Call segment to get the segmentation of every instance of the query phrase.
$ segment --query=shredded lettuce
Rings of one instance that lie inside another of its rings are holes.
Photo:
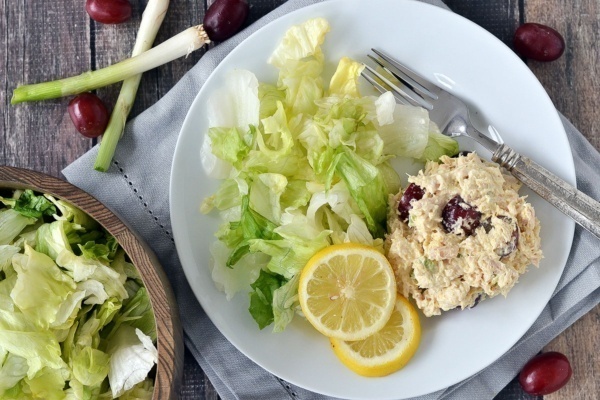
[[[27,190],[14,192],[12,198],[0,198],[0,399],[63,399],[124,398],[152,398],[153,380],[147,375],[156,362],[156,325],[149,297],[136,269],[128,260],[116,240],[87,215],[64,201]]]
[[[437,161],[442,155],[453,156],[459,153],[459,146],[457,141],[452,138],[442,134],[436,124],[432,121],[430,121],[427,144],[420,158],[421,161]]]
[[[132,388],[139,383],[145,380],[153,366],[157,363],[158,355],[157,351],[150,337],[144,334],[140,329],[134,328],[128,325],[122,325],[118,330],[109,344],[107,348],[107,352],[110,356],[108,374],[108,378],[111,387],[113,398],[117,398]]]
[[[27,226],[35,223],[37,219],[24,216],[15,210],[10,208],[8,209],[0,209],[0,245],[5,245],[10,244],[21,231]]]
[[[274,292],[280,288],[285,281],[285,279],[280,275],[261,270],[259,276],[251,285],[253,291],[250,293],[250,299],[249,312],[257,323],[260,329],[262,329],[271,324],[274,320],[274,315],[273,302]]]
[[[201,203],[202,213],[218,212],[223,221],[215,236],[218,240],[211,245],[211,272],[215,284],[230,299],[238,292],[250,293],[250,313],[261,329],[272,325],[275,332],[283,331],[297,313],[298,279],[303,266],[318,251],[332,244],[351,242],[367,244],[382,251],[389,195],[400,190],[400,178],[389,162],[393,157],[408,157],[416,160],[427,159],[454,152],[453,139],[443,140],[434,132],[427,110],[398,104],[390,92],[377,96],[363,96],[359,89],[359,78],[364,65],[347,57],[341,57],[332,76],[327,80],[324,75],[325,57],[321,47],[330,28],[325,18],[314,18],[290,28],[267,61],[278,73],[276,82],[260,82],[251,71],[233,69],[226,78],[225,85],[210,98],[207,109],[209,127],[202,150],[203,167],[209,176],[221,180],[220,188]]]

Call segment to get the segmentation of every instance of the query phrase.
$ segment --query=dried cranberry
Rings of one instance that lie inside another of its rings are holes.
[[[514,224],[514,229],[510,239],[505,245],[500,247],[496,250],[496,254],[502,258],[507,256],[514,252],[518,248],[519,234],[519,229],[517,224],[510,217],[504,216],[497,217],[509,223]],[[491,216],[483,221],[481,223],[486,233],[488,233],[492,230],[493,226],[491,220]]]
[[[481,222],[481,213],[474,207],[464,201],[460,195],[456,195],[448,202],[442,211],[442,224],[446,232],[458,234],[462,231],[467,236],[471,235]]]
[[[497,249],[496,248],[496,252],[501,258],[507,256],[514,252],[517,248],[519,239],[519,229],[516,223],[510,239],[505,245]]]
[[[407,221],[408,219],[410,209],[412,209],[412,202],[422,199],[424,193],[424,189],[414,183],[410,183],[399,200],[398,209],[399,216],[402,221]]]
[[[452,158],[456,158],[466,156],[471,153],[473,152],[471,151],[464,150],[459,152],[453,156],[452,157]]]
[[[478,294],[473,303],[469,308],[473,308],[479,304],[483,299],[485,294],[481,293],[479,294]]]

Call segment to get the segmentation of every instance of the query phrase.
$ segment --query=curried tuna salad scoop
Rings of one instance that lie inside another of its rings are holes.
[[[406,297],[411,296],[426,317],[459,307],[463,309],[472,307],[482,300],[501,294],[505,296],[531,263],[537,266],[542,257],[539,232],[540,226],[533,207],[517,192],[521,183],[497,165],[483,160],[473,152],[454,158],[442,156],[438,162],[428,162],[416,176],[408,177],[409,184],[404,191],[390,197],[390,208],[386,241],[387,256],[395,270],[399,292]]]

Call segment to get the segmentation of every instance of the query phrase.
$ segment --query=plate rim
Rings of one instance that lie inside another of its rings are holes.
[[[176,155],[181,151],[182,135],[190,123],[190,115],[200,101],[208,82],[214,77],[216,71],[220,71],[230,58],[234,58],[237,48],[255,36],[268,29],[275,23],[283,19],[291,18],[297,13],[322,7],[330,7],[334,4],[348,3],[348,0],[329,0],[311,4],[294,10],[270,21],[250,34],[234,47],[219,63],[210,74],[196,95],[188,110],[178,136],[171,168],[169,191],[169,205],[174,238],[178,256],[182,259],[180,248],[182,243],[177,238],[179,234],[173,222],[174,209],[175,205],[173,200],[177,159]],[[558,111],[543,86],[526,64],[522,63],[520,67],[528,75],[528,81],[542,89],[547,101],[555,111],[551,116],[556,120],[554,124],[562,131],[561,139],[565,141],[570,156],[564,166],[570,176],[564,178],[570,183],[576,185],[576,175],[572,148],[569,143],[567,134]],[[413,6],[422,7],[430,12],[441,12],[447,14],[444,18],[456,18],[462,24],[471,25],[470,29],[476,29],[479,33],[488,37],[487,39],[496,42],[498,50],[510,52],[514,58],[519,59],[510,48],[491,33],[472,21],[448,9],[419,0],[402,0],[401,3],[412,3]],[[211,321],[223,335],[236,349],[249,358],[260,367],[277,376],[282,376],[258,362],[223,333],[218,323],[203,306],[201,298],[196,294],[196,290],[190,283],[193,293]],[[552,286],[555,290],[564,271],[572,245],[575,228],[574,221],[569,221],[567,235],[569,236],[565,251],[566,256],[560,274],[558,274]],[[497,357],[473,373],[455,382],[459,383],[483,370],[499,359],[521,339],[521,334],[508,348]],[[286,376],[282,378],[298,386],[312,391],[316,390],[295,379]],[[523,332],[524,334],[533,325],[543,310],[543,307]],[[189,274],[181,261],[186,280],[190,281]],[[424,394],[432,393],[445,387],[437,387],[432,385],[433,389]],[[324,394],[339,397],[339,393],[319,391]],[[398,394],[391,397],[376,397],[380,399],[398,399]],[[383,4],[395,2],[392,0],[375,0]],[[360,4],[361,0],[350,0],[351,3]],[[553,290],[549,295],[545,304],[549,301],[553,293]],[[361,399],[365,397],[353,397],[348,398]]]

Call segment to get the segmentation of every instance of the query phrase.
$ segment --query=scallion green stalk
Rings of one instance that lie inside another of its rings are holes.
[[[99,171],[105,172],[109,167],[115,151],[118,142],[122,135],[128,115],[133,105],[142,75],[138,74],[124,80],[122,86],[101,141],[98,154],[95,163],[94,168]],[[151,48],[169,6],[169,0],[149,0],[143,13],[135,43],[132,52],[132,57],[135,57]]]
[[[89,71],[77,76],[64,79],[36,84],[19,86],[13,92],[11,104],[15,104],[23,102],[49,99],[82,93],[115,83],[157,67],[180,57],[184,56],[210,42],[210,41],[201,24],[187,29],[155,47],[134,57],[95,71]]]

